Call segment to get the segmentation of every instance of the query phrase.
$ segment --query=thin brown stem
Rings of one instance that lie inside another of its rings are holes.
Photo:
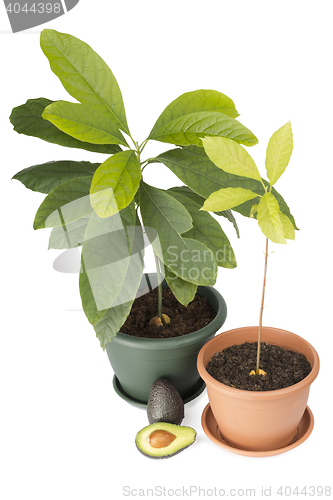
[[[158,316],[161,320],[163,324],[162,309],[162,289],[161,274],[160,269],[159,260],[155,252],[154,251],[154,255],[155,261],[157,274],[158,288]]]
[[[264,276],[263,283],[262,296],[260,312],[259,326],[258,335],[257,361],[256,366],[256,374],[259,374],[260,351],[261,347],[262,327],[263,312],[264,306],[265,293],[266,285],[267,270],[268,252],[268,238],[266,238],[265,264],[264,269]]]

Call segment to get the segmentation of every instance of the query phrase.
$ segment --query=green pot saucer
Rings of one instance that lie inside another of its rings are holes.
[[[113,380],[113,386],[116,393],[124,400],[133,406],[145,409],[147,408],[147,403],[135,399],[130,397],[122,388],[116,375],[114,375]],[[204,381],[200,378],[193,392],[189,397],[184,400],[184,404],[188,403],[200,395],[204,390],[206,386]]]

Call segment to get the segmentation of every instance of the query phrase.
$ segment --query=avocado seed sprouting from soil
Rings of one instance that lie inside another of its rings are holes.
[[[162,314],[161,317],[157,316],[156,316],[149,321],[149,325],[160,326],[164,326],[170,323],[170,319],[168,315],[164,314]]]

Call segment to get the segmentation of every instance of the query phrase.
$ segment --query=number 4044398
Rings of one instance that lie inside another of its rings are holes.
[[[46,13],[48,14],[53,13],[57,14],[62,12],[61,3],[49,3],[51,2],[45,3],[41,2],[30,5],[26,3],[22,5],[16,2],[17,3],[9,3],[6,9],[8,13],[12,13],[16,14],[23,13]]]

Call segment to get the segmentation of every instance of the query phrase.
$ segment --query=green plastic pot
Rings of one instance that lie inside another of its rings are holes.
[[[151,339],[136,337],[119,332],[113,340],[105,348],[116,378],[114,385],[118,393],[127,401],[139,406],[143,406],[147,403],[151,386],[157,378],[163,377],[172,383],[185,401],[191,400],[203,390],[197,389],[203,385],[196,367],[198,353],[203,345],[215,335],[225,321],[227,313],[226,303],[220,293],[212,287],[199,286],[197,293],[202,296],[207,296],[210,304],[217,313],[213,321],[198,331],[179,337],[164,339]],[[146,276],[144,274],[139,291],[141,295],[148,291]],[[157,286],[157,273],[147,274],[153,288]],[[168,287],[164,281],[163,286]]]

